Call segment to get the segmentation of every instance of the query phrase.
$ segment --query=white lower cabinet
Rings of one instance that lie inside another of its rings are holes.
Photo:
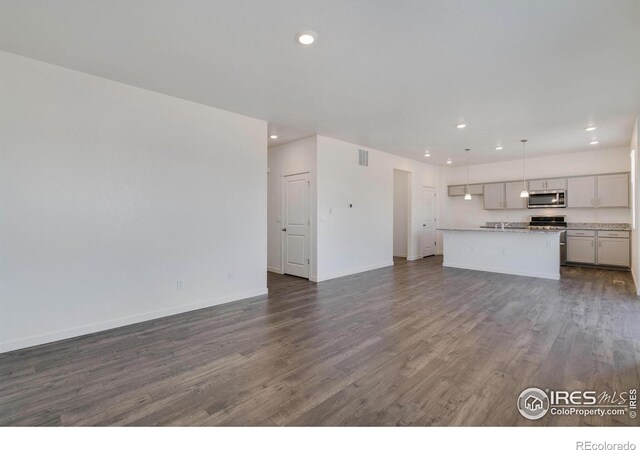
[[[570,234],[567,238],[567,262],[583,263],[588,264],[596,264],[596,253],[595,242],[596,238],[593,236],[571,236]]]
[[[597,264],[605,265],[630,267],[630,254],[629,239],[619,238],[598,237],[597,258]]]
[[[575,263],[605,265],[609,266],[630,267],[630,237],[628,231],[604,231],[584,230],[569,230],[567,233],[567,262]]]

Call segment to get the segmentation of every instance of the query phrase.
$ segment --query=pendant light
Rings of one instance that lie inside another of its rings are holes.
[[[525,166],[525,145],[527,141],[526,139],[522,139],[521,141],[523,145],[523,189],[520,194],[520,198],[525,198],[529,197],[529,193],[526,187]]]
[[[469,187],[469,153],[471,149],[467,148],[466,150],[465,148],[467,158],[466,159],[466,184],[464,200],[471,200],[472,198]]]

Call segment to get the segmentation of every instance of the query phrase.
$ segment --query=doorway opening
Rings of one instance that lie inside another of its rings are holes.
[[[403,170],[393,169],[393,257],[408,258],[409,254],[409,242],[411,218],[411,173]]]
[[[436,254],[437,240],[437,198],[436,189],[433,187],[423,186],[421,194],[421,210],[420,212],[422,221],[421,226],[422,229],[420,243],[422,257],[432,256]]]

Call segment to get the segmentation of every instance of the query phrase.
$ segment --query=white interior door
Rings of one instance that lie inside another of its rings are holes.
[[[309,181],[307,173],[298,175],[285,176],[283,182],[283,225],[282,229],[283,259],[283,273],[301,277],[309,278],[309,231],[310,225],[309,202]]]
[[[437,235],[436,234],[437,207],[436,192],[435,188],[429,187],[422,187],[422,219],[421,248],[423,257],[434,255],[436,250]]]

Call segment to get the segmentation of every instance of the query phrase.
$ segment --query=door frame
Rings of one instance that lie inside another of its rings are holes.
[[[432,189],[435,197],[435,214],[434,221],[436,225],[435,233],[436,239],[435,249],[434,252],[434,256],[438,254],[437,249],[438,243],[437,245],[438,239],[437,224],[438,222],[437,217],[439,211],[438,202],[439,200],[437,196],[438,190],[436,187],[427,185],[422,185],[420,194],[421,198],[420,201],[421,207],[423,204],[423,200],[422,196],[424,195],[424,188]],[[419,241],[419,258],[425,258],[424,252],[423,237],[422,226],[420,226],[421,231]],[[420,217],[420,222],[422,225],[424,219],[423,217]],[[425,213],[421,209],[420,214]]]
[[[284,227],[286,203],[286,193],[285,189],[286,185],[286,178],[293,176],[306,175],[307,187],[307,239],[307,253],[308,257],[307,270],[307,275],[306,279],[311,279],[311,261],[313,257],[312,252],[312,244],[311,205],[311,171],[307,170],[305,171],[300,171],[282,174],[281,183],[281,208],[280,215],[281,219],[280,226],[281,230]],[[280,273],[285,275],[284,269],[285,249],[285,240],[283,237],[283,232],[280,230]]]
[[[412,191],[413,173],[411,171],[394,167],[393,170],[394,182],[395,180],[395,171],[403,172],[407,177],[407,201],[406,234],[407,239],[405,252],[406,252],[405,260],[411,260],[412,237],[413,199]],[[392,259],[397,256],[394,255],[393,246],[392,247]],[[392,215],[395,207],[395,203],[392,208]],[[395,192],[393,194],[395,197]],[[395,183],[394,188],[395,190]]]

